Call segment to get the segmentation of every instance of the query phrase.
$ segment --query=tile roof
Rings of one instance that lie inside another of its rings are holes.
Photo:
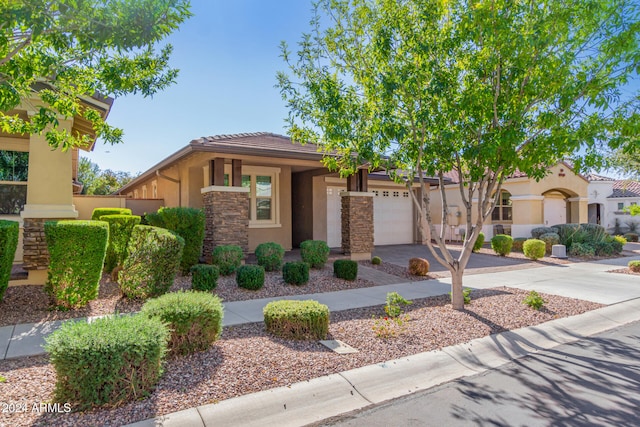
[[[589,182],[596,181],[615,181],[615,179],[613,178],[608,177],[592,173],[588,173],[590,174],[585,175],[585,177]]]
[[[268,155],[278,157],[300,157],[318,159],[322,158],[323,154],[321,147],[314,144],[307,144],[303,145],[292,141],[289,137],[267,132],[257,132],[253,133],[243,133],[202,137],[191,141],[190,146],[196,150],[230,152],[248,154],[257,154]]]
[[[613,193],[606,198],[639,197],[640,199],[640,182],[636,181],[626,180],[618,180],[614,182],[613,189]]]

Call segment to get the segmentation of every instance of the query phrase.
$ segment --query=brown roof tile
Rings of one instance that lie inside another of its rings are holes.
[[[640,197],[640,182],[636,181],[626,180],[619,180],[614,182],[613,189],[613,193],[607,198],[637,197]]]

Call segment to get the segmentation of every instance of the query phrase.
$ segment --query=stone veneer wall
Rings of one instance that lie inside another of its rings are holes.
[[[49,263],[49,253],[47,248],[44,230],[44,222],[52,219],[34,218],[24,218],[23,235],[23,270],[47,270]]]
[[[210,191],[203,193],[203,198],[206,221],[205,230],[205,235],[203,247],[203,254],[206,260],[210,262],[212,252],[214,248],[220,245],[237,245],[241,247],[246,254],[248,252],[249,198],[248,192],[242,192]]]
[[[356,254],[369,254],[373,251],[374,239],[373,196],[360,196],[349,194],[344,194],[341,198],[342,251],[347,255]]]

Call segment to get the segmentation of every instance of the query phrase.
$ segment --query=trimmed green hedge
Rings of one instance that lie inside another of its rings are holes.
[[[15,221],[4,220],[0,220],[0,303],[8,286],[10,278],[14,259],[18,243],[19,235],[19,223]]]
[[[191,278],[192,289],[199,291],[211,291],[216,288],[219,275],[219,269],[217,266],[205,264],[198,264],[191,267],[191,271],[192,279]]]
[[[491,240],[491,246],[494,251],[500,256],[504,256],[508,255],[511,251],[512,246],[513,242],[513,238],[511,236],[502,234],[496,234]]]
[[[132,213],[131,209],[125,208],[95,208],[92,213],[91,220],[101,220],[101,217],[105,215],[131,215]]]
[[[544,257],[546,250],[546,246],[544,241],[537,239],[527,239],[523,244],[523,252],[526,257],[535,260]]]
[[[117,406],[131,401],[138,400],[147,395],[153,390],[162,373],[162,362],[167,351],[168,329],[159,319],[151,319],[138,315],[101,318],[89,323],[82,321],[67,321],[47,338],[45,347],[56,373],[56,384],[54,392],[54,401],[62,403],[69,403],[82,409],[88,409],[96,405]]]
[[[222,275],[229,275],[234,273],[241,264],[244,256],[242,248],[236,245],[220,245],[215,247],[212,254],[212,263],[218,266]]]
[[[330,249],[325,241],[319,240],[309,240],[301,242],[300,246],[300,252],[302,260],[310,265],[310,267],[319,269],[324,267],[324,264],[327,262],[330,251]]]
[[[339,278],[351,281],[355,280],[357,278],[358,268],[358,264],[356,261],[343,259],[335,260],[333,264],[334,275]]]
[[[298,286],[306,284],[309,280],[309,266],[307,263],[300,261],[296,261],[294,262],[288,262],[284,264],[283,269],[283,280],[288,284],[298,285]]]
[[[236,281],[239,287],[251,290],[258,290],[262,288],[264,284],[265,276],[265,271],[262,266],[254,265],[243,265],[236,270]]]
[[[109,225],[103,221],[59,220],[61,221],[45,221],[44,228],[47,246],[50,256],[50,262],[48,270],[48,279],[45,285],[45,289],[53,298],[55,304],[62,308],[76,308],[84,306],[90,301],[97,298],[108,241]]]
[[[299,301],[295,300],[281,300],[268,303],[263,309],[264,321],[267,331],[275,335],[288,339],[305,339],[318,340],[325,339],[328,332],[329,324],[329,310],[327,306],[312,300]]]
[[[109,223],[109,238],[104,267],[105,271],[109,274],[116,266],[122,266],[127,255],[127,249],[133,228],[140,223],[142,217],[131,215],[102,215],[100,220]]]
[[[145,218],[149,225],[164,228],[174,232],[183,238],[185,242],[180,264],[180,267],[183,274],[187,274],[190,270],[191,266],[198,264],[200,256],[202,252],[205,228],[205,215],[203,210],[194,208],[184,207],[174,207],[172,208],[162,207],[155,213],[148,213]]]
[[[171,353],[178,355],[184,355],[208,349],[215,340],[219,338],[222,330],[223,306],[220,298],[209,293],[188,291],[189,292],[172,292],[146,302],[141,309],[141,314],[150,317],[156,317],[169,326],[170,332],[169,349]]]
[[[484,243],[485,239],[485,236],[483,232],[480,232],[473,246],[472,252],[478,252],[482,247]]]
[[[265,271],[275,271],[280,270],[285,252],[284,248],[280,244],[273,242],[260,243],[256,248],[255,253],[258,265],[264,267]]]
[[[119,274],[118,283],[123,294],[129,298],[136,299],[145,299],[165,294],[173,284],[180,262],[184,241],[181,237],[165,229],[151,226],[137,225],[133,229],[128,249],[128,255]]]

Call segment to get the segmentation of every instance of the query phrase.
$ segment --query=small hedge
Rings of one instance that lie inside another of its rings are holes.
[[[219,338],[222,330],[223,308],[220,298],[209,293],[188,291],[189,292],[173,292],[148,301],[141,307],[141,314],[151,318],[157,318],[167,325],[171,331],[168,346],[171,353],[177,355],[184,355],[208,349],[215,340]]]
[[[510,235],[499,234],[494,236],[491,240],[491,246],[494,251],[500,256],[504,256],[508,255],[511,251],[512,246],[513,242],[513,239]]]
[[[268,303],[263,309],[264,321],[267,331],[277,336],[287,339],[305,340],[303,339],[316,340],[325,339],[327,335],[329,326],[329,310],[327,306],[312,300],[299,301],[295,300],[280,300]]]
[[[198,264],[191,267],[190,271],[192,276],[191,281],[192,289],[198,291],[204,291],[209,292],[216,288],[219,275],[219,269],[217,266],[204,264]]]
[[[131,215],[132,213],[131,209],[125,208],[95,208],[92,213],[91,220],[101,220],[101,217],[107,215]]]
[[[183,274],[187,274],[190,270],[191,266],[198,264],[203,245],[205,228],[205,215],[202,209],[186,207],[171,207],[173,208],[162,207],[155,213],[148,213],[145,217],[149,225],[164,228],[173,231],[184,239],[184,247],[180,263],[180,267]]]
[[[569,249],[569,255],[577,257],[594,257],[596,252],[594,247],[586,243],[574,242]]]
[[[628,262],[628,266],[629,270],[635,273],[640,273],[640,260],[633,260]]]
[[[8,286],[10,278],[14,259],[17,248],[19,237],[19,223],[15,221],[4,220],[0,220],[0,303]]]
[[[260,243],[256,248],[255,253],[258,265],[262,266],[267,271],[277,271],[281,268],[285,250],[280,244],[273,242]]]
[[[298,286],[306,284],[309,280],[309,266],[307,263],[300,261],[290,262],[285,263],[282,270],[283,272],[283,279],[287,284],[298,285]]]
[[[638,242],[639,238],[639,236],[637,233],[629,232],[624,234],[624,238],[625,238],[627,242]]]
[[[128,244],[134,227],[140,223],[141,217],[132,215],[102,215],[99,220],[109,223],[109,236],[107,249],[104,266],[104,270],[109,274],[116,266],[122,266],[126,257],[127,253]]]
[[[60,221],[45,221],[44,228],[47,246],[50,256],[47,281],[44,288],[52,297],[56,306],[67,309],[85,306],[90,301],[97,298],[108,241],[109,227],[108,223],[101,221],[62,220]]]
[[[484,243],[485,239],[485,236],[483,232],[480,232],[473,246],[472,252],[478,252],[482,247]]]
[[[530,259],[536,260],[540,258],[544,257],[546,249],[545,242],[541,240],[537,239],[527,239],[523,244],[523,251],[525,256]]]
[[[545,242],[545,248],[546,254],[551,254],[553,245],[558,245],[560,241],[560,238],[558,234],[554,232],[550,232],[548,233],[544,233],[538,238],[544,242]]]
[[[258,290],[262,288],[264,284],[265,275],[265,271],[262,266],[254,265],[243,265],[236,270],[236,281],[239,287],[251,290]]]
[[[317,240],[308,240],[302,242],[300,245],[300,252],[302,260],[307,263],[313,268],[319,269],[324,267],[324,264],[327,262],[330,250],[325,241]]]
[[[430,266],[428,260],[421,258],[410,258],[408,265],[408,270],[410,274],[420,276],[425,276],[428,274]]]
[[[333,265],[334,275],[339,278],[351,281],[355,280],[357,278],[358,268],[358,262],[351,260],[342,259],[334,261]]]
[[[130,401],[138,400],[147,395],[153,390],[162,373],[162,363],[167,350],[169,331],[160,319],[151,319],[138,315],[111,317],[96,319],[92,323],[67,321],[47,338],[45,347],[56,373],[56,383],[54,393],[54,401],[62,403],[67,402],[82,409],[88,409],[96,405],[117,406]]]
[[[128,249],[128,255],[119,274],[119,283],[122,293],[130,299],[145,299],[158,296],[167,292],[173,283],[180,263],[184,242],[182,238],[165,229],[151,226],[137,225],[133,229]]]
[[[526,240],[528,240],[528,238],[520,237],[518,238],[514,238],[512,244],[512,248],[511,248],[513,252],[523,252],[523,245]]]
[[[375,256],[371,259],[371,263],[374,265],[381,265],[382,261],[381,257]]]
[[[233,245],[220,245],[215,248],[212,254],[212,263],[220,268],[220,274],[227,276],[233,274],[241,264],[243,257],[243,251],[239,246]]]
[[[556,233],[557,235],[558,229],[559,228],[553,227],[536,227],[531,230],[531,236],[535,239],[540,239],[541,241],[540,237],[545,234],[552,233]]]

